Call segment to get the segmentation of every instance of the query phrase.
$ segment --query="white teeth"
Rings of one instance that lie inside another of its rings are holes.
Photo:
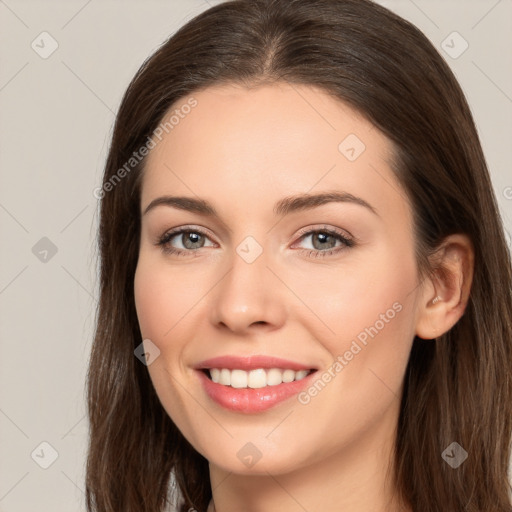
[[[247,387],[248,379],[248,373],[242,370],[232,370],[231,373],[231,386],[235,388],[245,388]]]
[[[255,369],[247,372],[236,368],[235,370],[213,368],[209,370],[212,381],[219,384],[236,388],[250,388],[255,389],[287,383],[300,380],[306,377],[312,371],[308,370],[295,371],[290,369],[283,370],[278,368],[264,369]]]
[[[256,369],[250,371],[248,375],[248,387],[255,389],[256,388],[261,388],[266,386],[267,382],[266,373],[264,369]]]
[[[227,386],[231,385],[231,373],[229,369],[222,369],[221,371],[220,369],[219,383],[223,385],[227,385]]]
[[[295,371],[288,369],[286,370],[284,370],[282,377],[283,382],[288,383],[288,382],[292,382],[295,378]]]
[[[307,370],[303,370],[296,372],[295,380],[300,380],[306,377],[309,373],[309,371]]]
[[[282,371],[279,369],[273,368],[268,370],[267,369],[266,375],[267,385],[272,386],[277,385],[282,383]]]

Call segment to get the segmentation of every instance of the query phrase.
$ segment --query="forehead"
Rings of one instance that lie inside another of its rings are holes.
[[[272,203],[285,195],[320,191],[326,189],[338,189],[366,196],[383,207],[387,199],[397,195],[405,199],[388,163],[392,157],[392,148],[388,139],[365,118],[347,105],[320,89],[310,86],[278,82],[249,89],[238,85],[219,85],[206,88],[181,99],[173,106],[163,120],[173,118],[160,138],[154,138],[156,145],[147,158],[142,185],[141,206],[146,206],[155,196],[165,194],[195,195],[206,198],[217,204],[219,199],[250,208]]]

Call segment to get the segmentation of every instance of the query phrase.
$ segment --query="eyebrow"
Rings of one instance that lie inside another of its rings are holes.
[[[357,204],[367,209],[377,216],[380,216],[375,208],[363,199],[346,192],[334,191],[330,191],[316,194],[302,194],[286,197],[278,201],[274,206],[273,211],[276,216],[284,216],[294,212],[302,211],[312,209],[333,202]],[[207,201],[203,199],[183,196],[173,196],[165,195],[152,200],[142,214],[145,215],[150,211],[158,206],[166,206],[188,211],[212,217],[220,218],[219,214],[213,206]]]

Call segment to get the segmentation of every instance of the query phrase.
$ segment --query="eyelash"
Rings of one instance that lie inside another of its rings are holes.
[[[342,242],[345,246],[328,249],[323,251],[316,249],[302,249],[301,252],[307,252],[307,257],[313,258],[329,256],[340,252],[348,248],[354,247],[356,244],[354,239],[346,236],[339,231],[331,228],[320,228],[322,229],[304,230],[299,233],[299,241],[307,237],[307,236],[321,233],[330,235]],[[191,249],[187,250],[177,249],[168,245],[171,240],[178,235],[185,233],[196,233],[208,237],[207,233],[200,228],[185,227],[169,231],[159,238],[156,245],[161,247],[163,252],[167,254],[172,254],[178,256],[188,256],[192,253],[196,253],[199,249]]]

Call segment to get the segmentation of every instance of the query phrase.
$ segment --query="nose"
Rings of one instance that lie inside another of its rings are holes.
[[[237,253],[233,255],[231,268],[224,275],[212,291],[211,298],[213,303],[211,321],[217,327],[241,335],[247,335],[253,332],[270,331],[280,328],[284,323],[286,315],[286,299],[282,283],[276,278],[275,273],[268,268],[272,263],[264,250],[261,255],[252,262],[247,261]]]

